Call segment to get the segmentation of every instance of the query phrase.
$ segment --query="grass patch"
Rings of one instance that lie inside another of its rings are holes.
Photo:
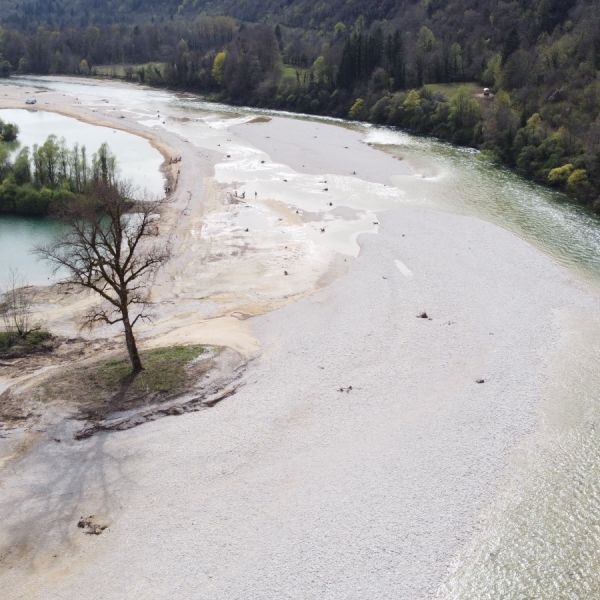
[[[150,63],[136,64],[114,64],[94,66],[92,73],[97,76],[124,79],[131,78],[137,80],[139,70],[143,69],[152,73],[156,74],[160,73],[161,78],[167,63],[159,62],[148,62]]]
[[[128,389],[133,395],[156,393],[167,394],[176,393],[185,387],[186,379],[185,366],[205,351],[204,347],[199,345],[192,346],[177,346],[153,349],[141,353],[141,359],[145,369],[130,382],[131,366],[129,360],[124,358],[109,361],[100,366],[93,375],[93,379],[99,388],[109,391],[116,391],[124,384],[129,383]]]
[[[311,69],[298,67],[291,65],[283,65],[282,72],[282,79],[295,82],[297,81],[297,71],[302,82],[304,75]]]
[[[111,413],[131,409],[172,398],[194,388],[205,376],[213,366],[213,355],[203,346],[199,345],[166,347],[147,350],[140,353],[144,370],[132,377],[130,362],[125,354],[81,366],[76,364],[45,381],[35,392],[37,401],[44,404],[51,402],[66,402],[77,407],[91,418],[98,418]]]
[[[139,352],[145,369],[135,377],[131,375],[131,365],[125,353],[110,359],[82,365],[77,364],[44,382],[36,392],[36,399],[42,403],[66,401],[80,408],[91,417],[97,417],[117,411],[127,410],[158,401],[166,400],[192,389],[206,374],[211,368],[213,363],[212,356],[204,346],[172,346]]]
[[[460,83],[438,84],[426,84],[424,87],[428,90],[434,93],[440,93],[450,100],[462,89],[466,89],[470,93],[474,95],[481,92],[483,88],[477,82],[462,82]]]

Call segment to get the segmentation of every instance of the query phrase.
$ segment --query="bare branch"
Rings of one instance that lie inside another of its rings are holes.
[[[110,311],[103,309],[94,309],[84,316],[85,323],[91,326],[101,322],[109,324],[123,323],[128,350],[134,371],[142,368],[132,329],[137,322],[149,318],[143,311],[132,318],[128,309],[134,305],[147,305],[150,278],[170,257],[170,247],[168,242],[149,243],[148,238],[156,238],[156,221],[163,205],[163,201],[132,202],[129,188],[121,184],[97,185],[91,200],[70,207],[64,216],[68,226],[66,232],[51,245],[36,249],[37,254],[52,263],[57,271],[66,273],[66,282],[92,290],[113,307]]]

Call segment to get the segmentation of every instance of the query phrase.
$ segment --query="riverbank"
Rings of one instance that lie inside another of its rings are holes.
[[[175,258],[153,287],[156,322],[141,332],[145,348],[177,342],[229,346],[251,359],[237,393],[213,409],[155,421],[126,431],[74,441],[72,423],[60,422],[50,435],[34,432],[17,456],[4,463],[1,483],[0,578],[6,598],[121,598],[135,595],[149,599],[176,598],[431,598],[443,587],[463,550],[483,533],[481,519],[545,431],[550,406],[566,405],[566,391],[578,385],[577,352],[593,355],[596,342],[574,347],[573,340],[598,326],[596,288],[509,232],[479,219],[433,208],[422,198],[428,186],[444,186],[443,179],[421,177],[421,171],[363,144],[361,134],[328,125],[273,119],[266,124],[190,112],[173,102],[164,120],[138,114],[135,127],[148,128],[182,156],[178,189],[160,230],[175,242]],[[57,299],[49,289],[39,310],[58,330],[73,332],[76,312],[90,300],[84,297]],[[85,535],[76,522],[89,514],[106,528],[99,536]],[[107,328],[94,333],[97,340],[119,334]],[[289,140],[293,134],[302,150],[295,154]],[[322,153],[327,172],[317,172]],[[147,113],[157,110],[149,97]],[[351,162],[356,150],[360,169]]]

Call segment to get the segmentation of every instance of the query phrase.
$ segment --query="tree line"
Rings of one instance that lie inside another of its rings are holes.
[[[35,30],[13,18],[0,35],[0,62],[16,73],[112,74],[101,65],[113,64],[113,73],[126,79],[198,92],[227,102],[366,120],[426,134],[484,150],[491,158],[543,184],[553,186],[600,212],[600,0],[535,0],[531,2],[479,0],[439,0],[368,3],[364,0],[317,2],[302,1],[257,3],[240,0],[191,0],[167,2],[109,2],[111,8],[124,18],[120,24],[99,18],[83,26],[64,9],[63,0],[40,7]],[[492,89],[488,98],[477,97],[471,87],[450,86],[465,82]]]
[[[0,213],[29,216],[50,216],[59,214],[69,202],[73,202],[79,197],[84,196],[101,183],[105,185],[114,185],[117,180],[117,162],[107,144],[103,144],[90,158],[84,146],[75,145],[69,149],[64,141],[51,134],[42,145],[34,145],[32,150],[26,147],[17,152],[13,159],[12,147],[0,141]]]

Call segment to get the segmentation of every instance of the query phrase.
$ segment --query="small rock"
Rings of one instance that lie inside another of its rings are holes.
[[[100,535],[106,528],[107,527],[102,525],[96,524],[94,523],[89,525],[87,531],[85,532],[89,535]]]
[[[287,270],[284,270],[284,276],[288,276],[289,274]]]

